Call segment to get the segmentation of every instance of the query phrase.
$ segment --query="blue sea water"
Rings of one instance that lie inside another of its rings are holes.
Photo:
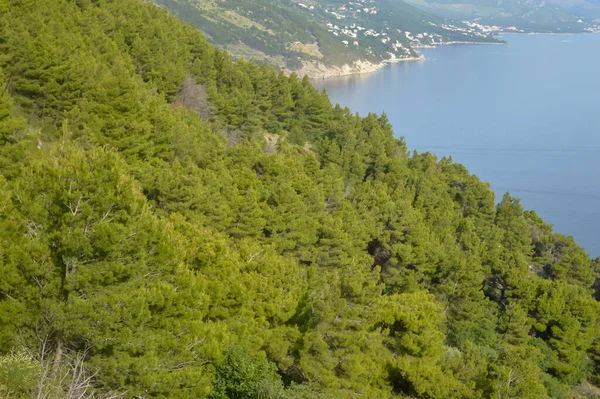
[[[587,34],[571,35],[515,35],[505,35],[506,45],[469,45],[447,46],[421,51],[427,60],[393,64],[376,73],[315,81],[317,87],[326,89],[333,103],[337,102],[362,115],[372,112],[386,112],[398,136],[404,136],[409,149],[432,152],[440,156],[449,156],[489,183],[499,199],[507,191],[519,198],[526,209],[533,209],[547,222],[554,225],[556,232],[573,236],[593,257],[600,256],[600,35]]]

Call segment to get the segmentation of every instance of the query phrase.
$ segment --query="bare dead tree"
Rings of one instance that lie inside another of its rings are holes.
[[[207,120],[213,117],[214,115],[211,105],[208,100],[208,96],[205,86],[199,83],[188,73],[185,77],[181,91],[173,103],[174,106],[182,106],[187,109],[195,111],[203,120]]]
[[[62,360],[57,369],[54,359],[52,361],[48,359],[42,362],[42,371],[37,392],[36,399],[116,399],[124,396],[127,392],[105,392],[98,390],[95,384],[96,372],[92,372],[85,364],[85,360],[88,356],[88,350],[77,352],[69,351],[63,348]]]

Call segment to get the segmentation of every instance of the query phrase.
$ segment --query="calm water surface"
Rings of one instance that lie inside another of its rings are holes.
[[[506,35],[507,45],[478,45],[446,46],[422,51],[427,61],[393,64],[376,73],[314,82],[320,88],[325,87],[334,103],[338,102],[363,115],[369,112],[386,112],[398,136],[405,136],[409,149],[434,152],[440,156],[450,156],[485,181],[490,182],[499,199],[506,190],[520,198],[525,209],[534,209],[545,221],[554,225],[557,232],[572,236],[594,257],[600,255],[600,35]]]

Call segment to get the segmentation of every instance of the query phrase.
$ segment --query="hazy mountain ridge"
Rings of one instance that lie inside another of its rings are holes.
[[[461,19],[475,19],[484,24],[506,27],[512,26],[527,32],[552,32],[561,33],[596,32],[600,31],[600,3],[596,0],[530,0],[526,1],[514,0],[422,0],[408,0],[408,2],[420,8],[442,16]]]

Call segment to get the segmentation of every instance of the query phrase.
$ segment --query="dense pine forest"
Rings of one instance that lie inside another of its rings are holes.
[[[233,63],[227,54],[209,45],[198,31],[141,0],[0,0],[0,397],[5,398],[394,398],[598,398],[600,381],[599,260],[592,260],[572,239],[559,234],[510,194],[496,200],[488,185],[448,158],[408,152],[403,140],[396,138],[385,115],[359,116],[334,105],[306,79],[239,60]]]

